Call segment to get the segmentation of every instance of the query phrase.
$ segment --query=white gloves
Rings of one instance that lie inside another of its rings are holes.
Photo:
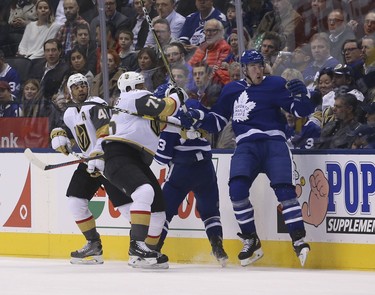
[[[69,155],[69,153],[71,149],[71,143],[69,139],[65,130],[61,128],[55,128],[50,132],[51,144],[53,149],[66,155]]]
[[[104,170],[104,164],[105,166],[104,159],[102,158],[98,158],[100,159],[90,160],[87,164],[88,166],[86,170],[92,177],[97,177],[101,175],[101,174]],[[96,156],[103,155],[104,154],[102,150],[98,149],[99,150],[95,150],[90,153],[90,157],[94,157]]]

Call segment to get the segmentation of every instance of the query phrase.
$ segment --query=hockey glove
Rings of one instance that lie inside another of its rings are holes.
[[[198,129],[198,130],[191,129],[187,130],[188,129],[182,129],[180,133],[181,138],[185,139],[186,140],[190,139],[190,140],[198,138],[207,138],[208,136],[208,132],[202,129]]]
[[[61,128],[54,128],[51,132],[50,136],[51,140],[51,144],[53,149],[66,155],[70,155],[69,154],[71,150],[71,143],[69,139],[65,130]]]
[[[189,129],[192,127],[195,129],[198,129],[202,124],[202,120],[204,119],[205,115],[203,111],[194,109],[189,109],[186,113],[182,113],[180,117],[181,124],[184,128]]]
[[[179,99],[182,105],[183,104],[184,104],[187,99],[189,98],[188,95],[184,89],[180,87],[175,87],[171,88],[171,89],[169,93],[170,94],[176,93],[177,94]]]
[[[91,177],[99,177],[104,170],[104,165],[105,165],[103,157],[98,159],[88,161],[87,166],[88,166],[86,170],[89,173]],[[90,157],[94,157],[96,156],[103,155],[104,154],[102,150],[95,150],[90,153]]]
[[[286,84],[286,88],[290,91],[293,96],[298,97],[306,96],[308,93],[307,89],[305,85],[302,81],[297,79],[293,79]]]

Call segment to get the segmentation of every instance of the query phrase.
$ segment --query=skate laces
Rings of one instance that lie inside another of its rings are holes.
[[[248,252],[251,248],[253,245],[255,241],[255,239],[242,239],[242,241],[244,244],[242,251],[243,252]]]
[[[150,249],[149,249],[145,243],[146,242],[136,241],[136,243],[139,249],[143,250],[141,251],[150,252],[154,252]]]

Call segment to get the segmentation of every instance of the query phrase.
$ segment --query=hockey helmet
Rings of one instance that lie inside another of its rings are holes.
[[[264,65],[264,58],[262,54],[258,51],[254,50],[247,50],[243,52],[241,56],[240,61],[242,65],[246,65],[251,63],[255,64],[259,64],[257,63]]]
[[[131,90],[134,90],[136,85],[144,83],[144,78],[142,74],[135,72],[130,71],[122,74],[119,78],[117,83],[118,87],[121,92],[127,92]],[[129,88],[130,86],[130,90]]]
[[[74,98],[72,97],[71,86],[79,84],[84,83],[89,87],[88,81],[86,77],[83,75],[79,73],[77,73],[70,76],[69,77],[67,83],[68,90],[71,97]]]

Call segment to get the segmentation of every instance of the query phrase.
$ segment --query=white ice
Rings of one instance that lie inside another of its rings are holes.
[[[147,295],[241,295],[245,294],[252,295],[326,295],[375,295],[374,277],[375,273],[368,271],[347,271],[296,269],[254,267],[245,267],[230,265],[224,268],[214,264],[201,265],[193,264],[171,264],[169,270],[143,270],[130,268],[125,261],[107,261],[102,265],[71,265],[67,260],[0,257],[0,295],[41,295],[45,294],[54,295],[99,295],[122,294]]]

